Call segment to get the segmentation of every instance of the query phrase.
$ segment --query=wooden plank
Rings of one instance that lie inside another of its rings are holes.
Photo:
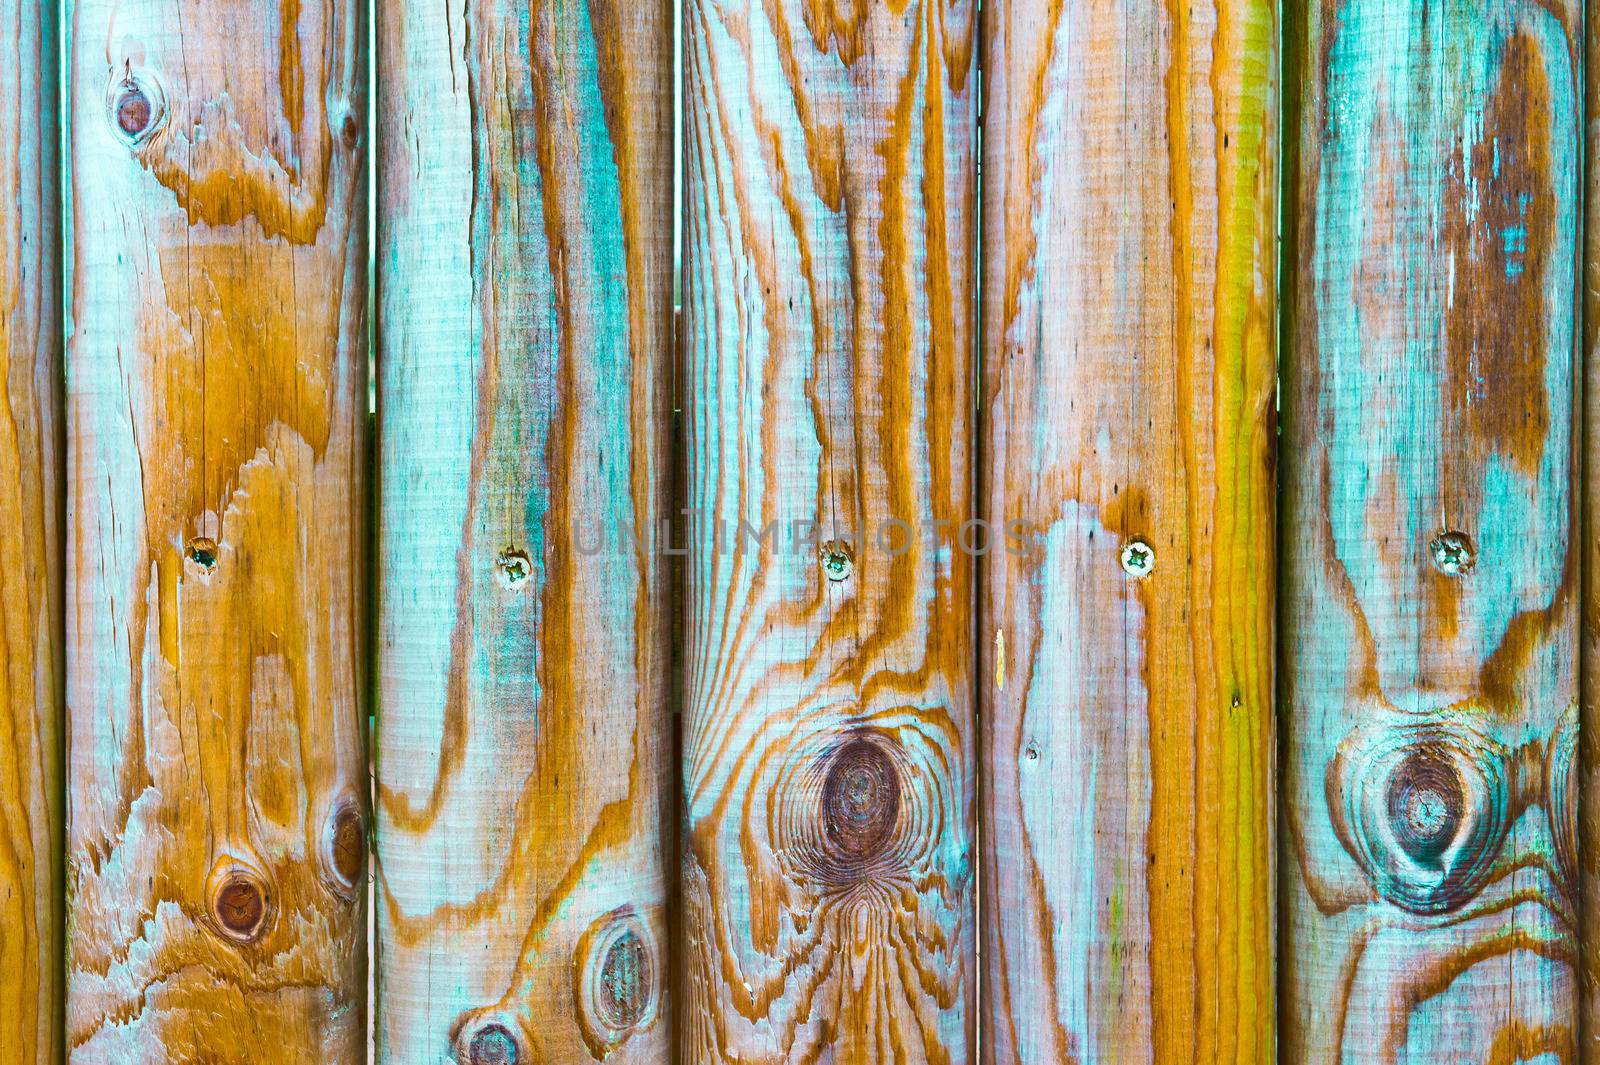
[[[681,1046],[683,1062],[969,1062],[976,1056],[974,887],[973,558],[956,543],[970,512],[976,203],[975,4],[936,2],[825,7],[794,0],[732,5],[693,0],[684,6],[685,235],[683,395],[691,530],[685,562],[683,783],[687,802],[683,881],[685,975]]]
[[[459,4],[404,0],[379,13],[380,363],[379,693],[378,1060],[475,1063],[668,1060],[666,879],[671,745],[666,560],[636,543],[666,511],[672,320],[671,4],[666,2],[474,0]]]
[[[61,367],[57,5],[51,0],[12,0],[0,5],[0,97],[9,103],[0,112],[0,187],[6,209],[0,212],[0,361],[5,401],[0,414],[0,617],[0,765],[0,1057],[16,1065],[61,1061],[61,889],[62,771],[60,751],[63,701],[61,467]]]
[[[1287,1061],[1571,1061],[1576,1049],[1574,789],[1579,575],[1575,424],[1582,103],[1582,10],[1575,2],[1488,4],[1339,0],[1288,8],[1291,151],[1285,241],[1292,265],[1285,303],[1283,633],[1285,686],[1283,1058]]]
[[[364,1061],[366,756],[361,627],[366,380],[365,5],[343,0],[77,0],[69,6],[70,113],[68,427],[68,1042],[75,1062],[327,1063]]]
[[[1585,137],[1583,333],[1583,428],[1585,445],[1581,505],[1583,555],[1580,657],[1579,779],[1583,784],[1564,790],[1563,799],[1577,805],[1577,852],[1581,866],[1577,888],[1580,895],[1579,968],[1579,1062],[1583,1065],[1600,1065],[1600,920],[1595,919],[1600,901],[1600,820],[1593,796],[1600,795],[1600,168],[1595,161],[1600,150],[1600,37],[1594,14],[1584,12]]]
[[[1273,427],[1276,223],[1276,6],[1272,0],[1114,7],[1003,0],[985,7],[983,515],[1005,536],[985,559],[979,679],[985,725],[984,952],[985,1062],[1265,1062],[1274,1054],[1273,881]]]

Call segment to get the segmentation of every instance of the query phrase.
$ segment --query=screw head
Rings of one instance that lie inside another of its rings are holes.
[[[826,577],[832,582],[840,582],[849,578],[853,572],[853,557],[850,547],[842,541],[829,541],[821,546],[819,553],[819,562]]]
[[[1123,569],[1129,576],[1139,579],[1149,576],[1154,569],[1155,555],[1153,548],[1142,539],[1133,539],[1124,544],[1120,553],[1120,563]]]
[[[1475,546],[1466,534],[1458,531],[1448,530],[1441,533],[1431,541],[1430,550],[1434,566],[1439,572],[1447,576],[1461,576],[1471,572],[1475,566],[1476,558]]]
[[[531,560],[525,551],[518,549],[509,549],[498,558],[496,563],[500,580],[503,586],[511,590],[519,589],[527,582],[532,572]]]

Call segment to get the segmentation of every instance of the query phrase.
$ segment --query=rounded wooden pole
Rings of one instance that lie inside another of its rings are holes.
[[[1007,536],[985,559],[980,681],[985,729],[985,1062],[1270,1062],[1274,1046],[1273,772],[1273,431],[1277,149],[1276,10],[1272,0],[1118,7],[1005,0],[985,5],[983,505],[986,518]]]
[[[0,429],[0,725],[0,905],[0,1059],[19,1065],[45,1065],[62,1060],[61,890],[62,772],[60,749],[63,696],[61,364],[57,4],[51,0],[5,0],[0,11],[0,91],[0,185],[5,197],[0,220],[0,371],[4,400]]]
[[[1577,1036],[1577,779],[1580,434],[1577,420],[1583,87],[1581,3],[1474,5],[1345,0],[1288,7],[1287,121],[1297,132],[1288,158],[1283,439],[1283,889],[1282,1054],[1285,1062],[1572,1060]]]
[[[825,7],[790,1],[723,4],[692,0],[684,5],[685,239],[683,390],[690,534],[685,562],[683,782],[687,825],[683,859],[684,979],[680,1050],[684,1062],[972,1062],[976,1053],[973,663],[972,430],[976,206],[976,5],[938,1]]]
[[[380,516],[378,538],[378,1060],[385,1063],[517,1065],[598,1061],[655,1065],[670,1058],[667,868],[671,719],[666,558],[650,543],[670,485],[672,39],[670,3],[403,0],[379,11]]]
[[[367,769],[363,644],[366,381],[365,5],[344,0],[215,4],[209,0],[79,0],[69,6],[70,122],[67,589],[69,998],[66,1036],[75,1062],[358,1062],[364,1060]]]

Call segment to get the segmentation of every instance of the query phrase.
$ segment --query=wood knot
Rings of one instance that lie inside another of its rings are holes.
[[[1565,711],[1544,752],[1544,805],[1551,823],[1554,848],[1566,891],[1570,898],[1577,898],[1580,886],[1579,823],[1579,715],[1577,703],[1572,703]]]
[[[472,1031],[463,1060],[470,1065],[518,1065],[522,1060],[519,1042],[505,1025],[498,1023],[488,1023]]]
[[[1389,811],[1397,842],[1412,858],[1424,862],[1437,860],[1457,835],[1463,815],[1466,798],[1462,784],[1450,760],[1429,747],[1419,747],[1406,755],[1389,780]]]
[[[1514,816],[1514,772],[1505,748],[1461,719],[1451,719],[1364,727],[1347,736],[1328,765],[1326,787],[1334,829],[1348,852],[1366,872],[1379,896],[1415,914],[1432,915],[1454,911],[1476,896],[1491,871]]]
[[[834,752],[822,784],[821,806],[824,830],[830,843],[840,857],[853,864],[866,863],[882,853],[893,836],[899,819],[901,796],[899,775],[896,766],[879,744],[861,736],[847,741]]]
[[[633,1027],[642,1019],[648,999],[651,981],[650,961],[643,943],[630,927],[613,941],[607,950],[599,974],[600,984],[597,1005],[602,1016],[610,1027],[620,1029]]]
[[[359,806],[353,798],[347,797],[336,804],[329,819],[325,842],[325,859],[331,884],[336,893],[347,898],[353,897],[364,872],[366,841],[365,824]]]
[[[359,145],[360,129],[359,123],[353,111],[346,109],[340,124],[340,138],[346,150],[353,151]]]
[[[631,906],[624,906],[597,919],[579,940],[575,956],[580,1019],[584,1037],[594,1057],[602,1059],[635,1032],[648,1027],[654,1020],[657,993],[654,939],[647,926]]]
[[[232,866],[213,874],[212,909],[217,925],[225,936],[238,942],[246,943],[258,940],[265,931],[270,919],[271,896],[262,877],[252,870]]]
[[[121,139],[130,146],[136,145],[149,137],[155,130],[164,116],[163,96],[153,81],[143,73],[135,73],[131,69],[121,78],[112,84],[108,97],[108,110],[114,128]]]

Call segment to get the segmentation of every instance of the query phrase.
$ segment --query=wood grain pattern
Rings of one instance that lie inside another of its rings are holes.
[[[1330,0],[1290,8],[1289,124],[1300,132],[1285,166],[1292,182],[1285,240],[1294,279],[1285,301],[1283,624],[1284,628],[1283,1053],[1285,1061],[1423,1062],[1573,1060],[1576,1035],[1576,754],[1579,554],[1574,548],[1578,443],[1575,426],[1582,92],[1582,5],[1562,2],[1415,3],[1392,0]]]
[[[364,1061],[366,760],[361,627],[366,384],[365,6],[339,0],[80,0],[69,6],[70,115],[67,586],[69,932],[67,1038],[75,1063],[331,1063]]]
[[[1005,541],[985,558],[979,670],[984,729],[984,1062],[1268,1062],[1274,1053],[1273,882],[1273,430],[1276,221],[1276,7],[1270,0],[1138,6],[1003,0],[984,7],[983,513]]]
[[[0,942],[0,1063],[36,1065],[61,1061],[61,889],[62,771],[60,751],[63,686],[61,514],[61,369],[57,5],[51,0],[5,0],[0,11],[0,97],[0,197],[0,373],[5,401],[0,406],[0,736]]]
[[[849,6],[782,0],[730,4],[693,0],[685,5],[684,416],[690,529],[685,563],[683,780],[687,823],[683,857],[684,981],[680,1049],[683,1063],[970,1062],[975,1056],[972,631],[973,558],[957,543],[970,513],[976,201],[975,6],[963,0],[906,0]]]
[[[1585,446],[1581,519],[1583,554],[1580,659],[1579,787],[1568,789],[1568,800],[1577,804],[1579,875],[1579,1040],[1577,1060],[1582,1065],[1600,1065],[1600,919],[1600,823],[1600,646],[1600,170],[1595,152],[1600,152],[1600,19],[1586,10],[1584,24],[1585,115],[1583,337],[1583,425]]]
[[[404,0],[379,12],[380,364],[379,707],[379,1061],[484,1065],[667,1061],[669,1040],[666,875],[671,747],[665,561],[648,540],[666,505],[671,353],[671,5],[665,0],[472,0],[459,4]]]

